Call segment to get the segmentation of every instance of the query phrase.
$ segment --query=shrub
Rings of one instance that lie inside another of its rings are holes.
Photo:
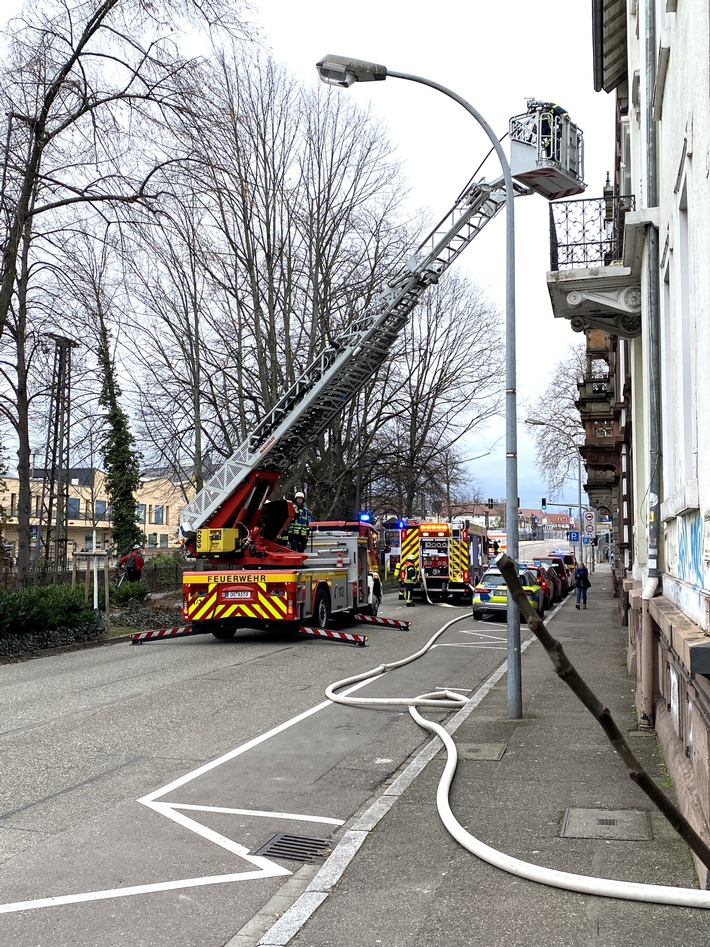
[[[141,602],[145,600],[149,591],[144,581],[134,582],[125,581],[119,589],[111,588],[109,593],[110,605],[111,609],[123,607],[130,601],[136,600]],[[100,610],[105,611],[105,590],[103,584],[99,586],[98,600]]]
[[[92,606],[84,602],[83,590],[73,589],[67,585],[54,585],[0,593],[0,658],[10,657],[45,649],[98,639],[102,636]]]

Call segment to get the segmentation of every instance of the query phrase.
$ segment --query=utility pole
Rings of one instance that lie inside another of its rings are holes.
[[[52,572],[53,581],[57,582],[67,568],[69,464],[70,460],[70,397],[71,375],[71,349],[79,346],[75,340],[49,332],[48,337],[54,340],[55,345],[49,418],[39,527],[45,567]]]

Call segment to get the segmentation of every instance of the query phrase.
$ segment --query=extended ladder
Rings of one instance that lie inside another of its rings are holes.
[[[282,472],[292,466],[307,446],[313,443],[342,409],[364,386],[384,362],[392,345],[428,286],[436,282],[461,253],[506,204],[503,179],[492,183],[477,183],[467,187],[447,214],[422,242],[413,256],[366,313],[357,319],[316,358],[278,403],[208,481],[182,513],[181,530],[185,538],[195,534],[254,470]],[[521,185],[516,185],[517,193],[530,193]]]

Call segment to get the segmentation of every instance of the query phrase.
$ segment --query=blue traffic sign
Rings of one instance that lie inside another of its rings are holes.
[[[583,538],[583,544],[586,545],[590,544],[591,542],[591,538],[586,536],[584,537]]]
[[[576,530],[569,530],[569,541],[572,543],[579,543],[579,532]]]

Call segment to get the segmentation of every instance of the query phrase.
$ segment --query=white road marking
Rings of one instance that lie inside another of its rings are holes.
[[[487,638],[496,641],[505,641],[507,640],[506,636],[502,636],[488,635],[476,630],[457,629],[458,632],[463,634],[472,635],[483,638]]]
[[[150,809],[255,866],[256,870],[223,875],[183,879],[37,899],[0,905],[0,914],[102,900],[170,890],[259,879],[292,874],[289,870],[264,857],[249,855],[249,849],[191,819],[180,810],[215,811],[229,812],[230,810],[156,801],[162,796],[248,751],[332,704],[331,700],[326,700],[178,779],[138,800]],[[342,825],[342,820],[299,815],[295,818],[329,824]],[[294,818],[293,814],[260,813],[249,810],[231,810],[236,813],[258,815],[269,817]],[[381,674],[354,685],[343,693],[349,694],[377,679]]]
[[[170,890],[176,890],[208,885],[230,883],[236,881],[243,881],[285,874],[290,876],[291,872],[272,863],[276,870],[268,873],[261,870],[231,874],[162,882],[137,886],[74,894],[0,905],[0,914],[10,913],[70,904],[82,903]]]
[[[191,804],[170,803],[171,808],[183,810],[192,810],[210,812],[217,812],[229,814],[247,815],[288,820],[324,823],[338,826],[344,824],[344,820],[302,814],[244,809],[212,806],[202,806]],[[374,762],[391,762],[391,760],[377,760]]]

